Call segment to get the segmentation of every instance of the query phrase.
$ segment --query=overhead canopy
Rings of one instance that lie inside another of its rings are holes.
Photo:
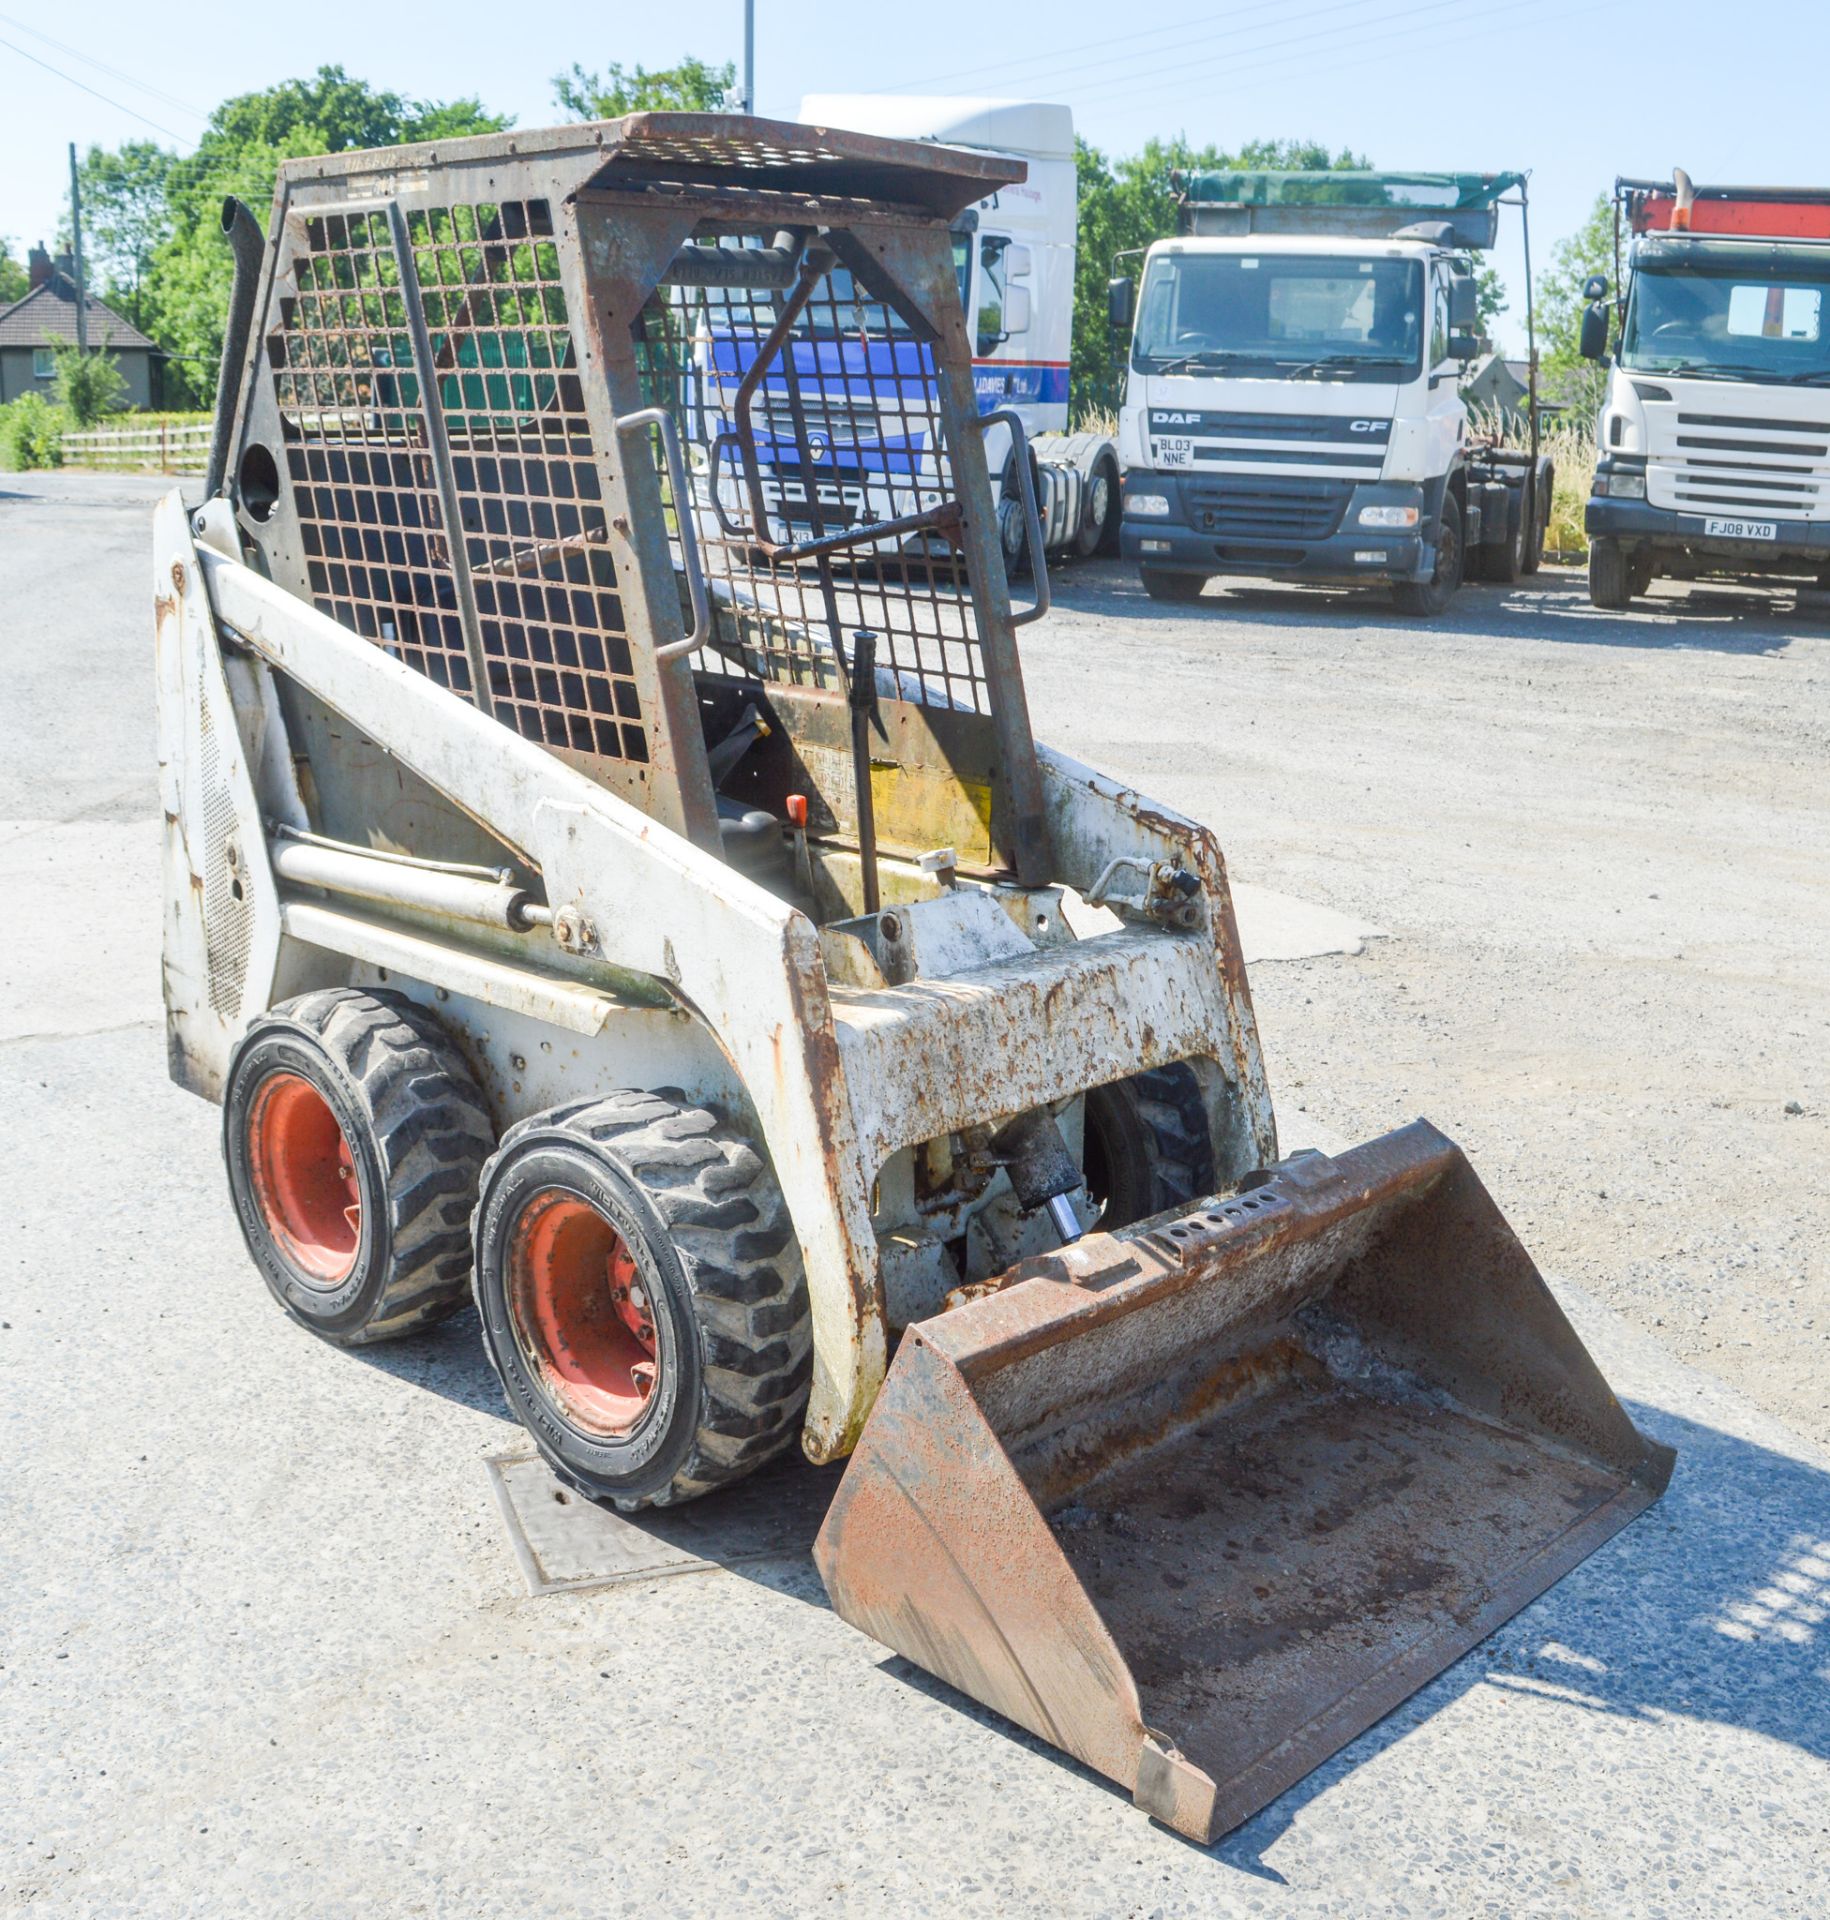
[[[1183,232],[1199,235],[1240,235],[1252,233],[1304,233],[1392,237],[1407,225],[1434,220],[1448,225],[1455,246],[1473,248],[1491,247],[1497,235],[1499,201],[1527,179],[1521,172],[1484,173],[1345,170],[1282,171],[1247,169],[1213,169],[1176,175]]]

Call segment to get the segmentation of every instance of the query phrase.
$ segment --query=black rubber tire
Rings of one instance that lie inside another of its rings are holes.
[[[293,1318],[335,1345],[354,1347],[416,1331],[467,1303],[471,1260],[469,1226],[481,1169],[494,1144],[494,1125],[466,1060],[434,1017],[396,992],[335,989],[311,993],[278,1006],[252,1024],[231,1056],[223,1105],[223,1147],[231,1194],[245,1242],[272,1294]],[[339,1282],[315,1281],[281,1243],[259,1191],[250,1121],[262,1109],[262,1088],[284,1074],[306,1080],[332,1112],[350,1153],[361,1208],[353,1265]]]
[[[1629,589],[1634,598],[1643,597],[1649,593],[1650,587],[1656,576],[1655,557],[1651,551],[1647,550],[1633,556],[1629,564]]]
[[[1398,612],[1413,617],[1434,617],[1444,611],[1462,582],[1463,566],[1462,520],[1459,506],[1452,493],[1444,497],[1437,527],[1435,568],[1430,581],[1401,581],[1394,584],[1392,592],[1393,604]]]
[[[557,1475],[587,1497],[625,1511],[686,1501],[743,1477],[787,1446],[799,1430],[812,1370],[811,1320],[800,1252],[782,1196],[764,1155],[714,1112],[689,1105],[676,1088],[657,1092],[626,1090],[550,1110],[511,1127],[483,1174],[474,1224],[476,1297],[487,1351],[509,1404]],[[625,1433],[590,1432],[568,1415],[518,1338],[510,1297],[514,1240],[524,1210],[555,1187],[586,1201],[612,1224],[633,1256],[655,1314],[657,1375],[648,1405]]]
[[[1081,559],[1114,553],[1118,550],[1122,512],[1120,479],[1115,459],[1109,455],[1101,455],[1096,460],[1087,482],[1080,525],[1075,536],[1075,551]]]
[[[1484,540],[1479,551],[1479,577],[1488,584],[1515,585],[1524,570],[1524,556],[1527,540],[1525,523],[1526,504],[1521,494],[1517,499],[1509,501],[1510,534],[1506,542],[1497,546],[1487,544]]]
[[[1600,610],[1617,611],[1627,609],[1634,595],[1633,570],[1627,555],[1615,538],[1601,536],[1591,540],[1589,552],[1588,583],[1591,605]]]
[[[1534,523],[1525,543],[1521,564],[1523,574],[1535,574],[1541,567],[1554,498],[1555,476],[1553,467],[1545,465],[1540,473],[1535,493]]]
[[[1202,575],[1167,571],[1146,565],[1140,567],[1140,579],[1146,594],[1154,600],[1180,604],[1190,604],[1200,599],[1207,577]]]
[[[1178,1064],[1145,1071],[1091,1090],[1086,1097],[1083,1160],[1089,1197],[1099,1206],[1098,1227],[1110,1232],[1171,1208],[1182,1208],[1214,1191],[1215,1167],[1207,1114],[1194,1073],[1186,1064]]]

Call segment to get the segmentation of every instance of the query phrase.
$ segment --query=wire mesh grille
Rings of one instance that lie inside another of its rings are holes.
[[[522,734],[546,744],[638,762],[649,757],[607,531],[596,457],[565,303],[549,204],[530,200],[408,213],[406,222],[452,458],[493,708]]]
[[[473,691],[456,588],[452,579],[418,372],[414,369],[405,300],[387,217],[380,212],[306,218],[303,244],[291,263],[296,293],[282,303],[279,328],[269,340],[278,403],[287,426],[286,456],[314,602],[321,610],[462,695]]]
[[[598,467],[568,320],[548,202],[532,199],[411,211],[404,221],[430,347],[435,398],[442,412],[492,709],[521,734],[544,744],[639,763],[650,755],[606,530]],[[298,290],[276,336],[276,381],[314,598],[322,608],[460,694],[472,691],[455,578],[440,507],[426,406],[388,219],[378,212],[308,218],[293,269]]]
[[[945,524],[872,536],[834,553],[806,557],[766,550],[818,541],[945,508],[955,495],[933,352],[906,318],[842,266],[821,275],[790,333],[771,340],[793,296],[788,292],[714,286],[663,286],[647,303],[636,334],[647,399],[673,413],[688,451],[690,502],[714,607],[717,640],[697,657],[701,670],[818,687],[840,687],[852,633],[865,627],[877,633],[880,691],[915,704],[988,713],[990,702],[970,585],[958,540]],[[752,385],[748,415],[755,456],[754,486],[746,471],[740,431],[740,389]],[[763,243],[759,235],[726,235],[718,244]],[[677,503],[668,502],[677,548]]]

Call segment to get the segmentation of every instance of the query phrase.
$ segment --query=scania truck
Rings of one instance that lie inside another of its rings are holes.
[[[1631,248],[1617,306],[1621,329],[1599,420],[1597,469],[1585,516],[1590,542],[1590,598],[1597,608],[1623,609],[1658,577],[1795,577],[1830,585],[1830,189],[1700,187],[1676,170],[1669,182],[1619,179],[1615,192],[1617,237],[1624,224]],[[1608,363],[1608,281],[1598,274],[1588,282],[1581,348],[1587,358]]]
[[[1554,477],[1538,448],[1534,317],[1527,301],[1530,377],[1522,446],[1472,431],[1460,381],[1479,349],[1473,253],[1495,243],[1501,204],[1527,208],[1524,174],[1226,171],[1180,176],[1178,234],[1147,249],[1139,285],[1126,275],[1111,282],[1113,335],[1131,338],[1119,437],[1124,476],[1122,548],[1153,598],[1190,602],[1215,577],[1388,586],[1401,611],[1430,616],[1444,609],[1466,575],[1507,582],[1539,566]]]

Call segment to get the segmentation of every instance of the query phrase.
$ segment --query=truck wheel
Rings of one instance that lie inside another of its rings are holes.
[[[1629,565],[1629,580],[1630,592],[1634,598],[1645,597],[1656,575],[1654,556],[1649,550],[1634,556]]]
[[[1109,1232],[1173,1207],[1184,1207],[1214,1190],[1215,1172],[1206,1111],[1194,1072],[1179,1062],[1090,1090],[1086,1097],[1083,1162],[1088,1194],[1099,1207],[1098,1227]]]
[[[1532,527],[1526,541],[1522,561],[1522,571],[1527,575],[1536,573],[1541,566],[1554,498],[1555,477],[1553,468],[1547,464],[1541,469],[1535,495],[1535,510]]]
[[[1633,569],[1618,540],[1608,537],[1597,537],[1589,544],[1589,595],[1592,605],[1597,609],[1615,611],[1628,608],[1634,595]]]
[[[513,1127],[484,1171],[474,1224],[476,1296],[487,1350],[510,1406],[555,1471],[583,1494],[626,1511],[687,1500],[742,1477],[788,1444],[799,1427],[811,1371],[811,1323],[800,1254],[782,1197],[764,1156],[716,1115],[668,1092],[621,1091],[537,1115]]]
[[[1527,532],[1525,524],[1525,502],[1522,496],[1508,503],[1511,529],[1506,543],[1497,547],[1483,544],[1480,549],[1480,576],[1488,583],[1511,585],[1518,580],[1524,570],[1524,556],[1527,543]]]
[[[1205,575],[1171,572],[1143,565],[1140,569],[1141,582],[1147,595],[1155,600],[1177,603],[1191,603],[1200,599],[1206,580]]]
[[[1096,461],[1083,493],[1081,518],[1075,541],[1076,554],[1082,559],[1118,551],[1121,519],[1120,486],[1116,463],[1110,455],[1101,455]]]
[[[357,1346],[406,1333],[448,1314],[466,1299],[470,1260],[468,1221],[494,1131],[483,1097],[464,1059],[434,1018],[397,993],[328,989],[287,1002],[252,1024],[231,1058],[223,1109],[224,1151],[232,1198],[249,1251],[273,1295],[293,1318],[336,1345]]]
[[[1445,609],[1462,582],[1463,572],[1462,530],[1460,509],[1453,495],[1448,493],[1444,498],[1437,530],[1434,567],[1430,581],[1398,581],[1393,588],[1393,603],[1398,612],[1411,616],[1434,617]]]

